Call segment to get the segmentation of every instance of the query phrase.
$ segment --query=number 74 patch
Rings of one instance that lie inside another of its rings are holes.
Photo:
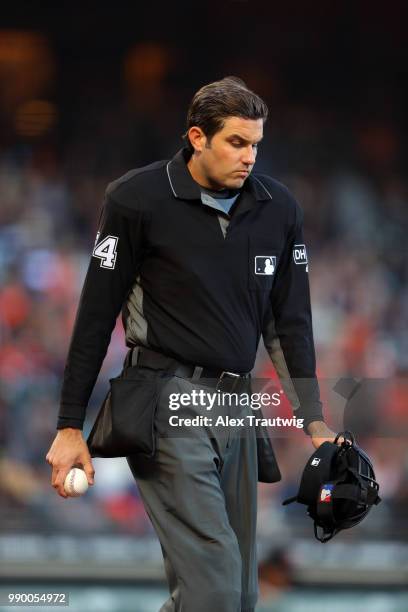
[[[94,249],[92,255],[97,258],[101,259],[100,267],[108,269],[114,269],[116,261],[117,255],[117,245],[119,238],[115,236],[110,235],[106,237],[100,242],[98,243],[100,233],[98,232],[96,236]]]

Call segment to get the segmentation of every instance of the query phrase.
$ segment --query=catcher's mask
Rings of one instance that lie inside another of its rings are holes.
[[[313,519],[315,537],[324,544],[340,531],[354,526],[366,516],[373,505],[377,505],[381,500],[378,494],[379,486],[375,479],[375,474],[371,460],[363,450],[356,444],[354,436],[351,432],[347,431],[336,434],[335,443],[327,442],[323,443],[313,454],[309,459],[302,475],[299,490],[297,495],[283,501],[283,506],[295,501],[307,505],[308,515]],[[345,439],[340,446],[336,443],[341,435]],[[322,530],[319,535],[318,528]]]

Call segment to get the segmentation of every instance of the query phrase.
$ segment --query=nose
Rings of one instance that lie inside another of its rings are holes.
[[[247,145],[249,146],[244,149],[242,161],[245,165],[254,165],[256,157],[256,149],[251,145]]]

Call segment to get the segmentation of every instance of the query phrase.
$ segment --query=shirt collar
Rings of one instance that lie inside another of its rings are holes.
[[[173,194],[176,198],[187,199],[201,199],[201,192],[198,183],[193,179],[187,166],[187,163],[191,155],[190,151],[186,147],[179,150],[173,158],[166,164],[166,169],[170,187]],[[271,194],[261,180],[251,174],[243,184],[242,191],[251,193],[257,201],[264,201],[272,199]]]

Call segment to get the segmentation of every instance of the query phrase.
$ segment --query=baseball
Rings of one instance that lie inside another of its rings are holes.
[[[77,497],[83,494],[87,491],[88,487],[88,482],[87,477],[83,469],[77,468],[72,468],[67,475],[64,484],[64,488],[67,494],[72,497]]]

